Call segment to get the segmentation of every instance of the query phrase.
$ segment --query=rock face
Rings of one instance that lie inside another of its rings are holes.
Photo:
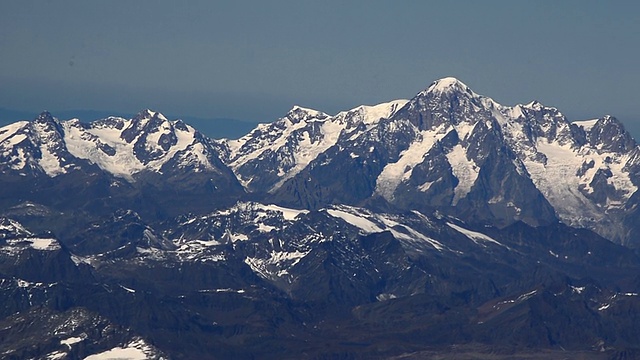
[[[510,358],[632,358],[639,355],[640,259],[632,247],[638,247],[640,148],[613,116],[571,123],[559,110],[535,102],[509,107],[477,94],[455,78],[440,79],[411,99],[360,107],[333,115],[296,106],[279,121],[261,125],[239,140],[211,140],[180,120],[174,121],[147,109],[131,119],[112,117],[86,124],[76,120],[59,121],[47,113],[0,129],[0,348],[3,358],[83,359],[116,358],[156,359],[285,358],[426,358],[436,356]]]

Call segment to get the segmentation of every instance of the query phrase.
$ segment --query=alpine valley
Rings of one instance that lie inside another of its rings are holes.
[[[424,358],[489,359],[640,359],[640,146],[612,115],[585,121],[570,121],[558,109],[535,102],[507,107],[476,93],[457,79],[444,77],[410,99],[359,107],[333,115],[296,106],[278,121],[260,125],[239,140],[210,139],[180,120],[169,120],[156,111],[144,110],[132,119],[110,117],[85,124],[77,119],[61,121],[45,111],[34,120],[13,123],[0,129],[0,355],[4,359],[420,359]]]

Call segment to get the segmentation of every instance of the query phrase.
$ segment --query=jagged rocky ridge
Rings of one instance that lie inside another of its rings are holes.
[[[617,358],[640,354],[637,324],[640,302],[640,260],[634,251],[609,240],[636,247],[637,144],[613,117],[571,123],[556,109],[536,103],[506,107],[476,93],[454,78],[439,79],[412,99],[359,107],[333,116],[297,106],[275,123],[263,124],[239,140],[211,140],[180,121],[171,121],[147,109],[132,119],[109,118],[86,124],[77,120],[59,121],[46,112],[33,121],[16,123],[0,129],[0,292],[3,302],[0,351],[6,358],[84,358],[92,354],[134,355],[140,358],[295,358],[355,358],[417,357],[446,353],[500,356]]]

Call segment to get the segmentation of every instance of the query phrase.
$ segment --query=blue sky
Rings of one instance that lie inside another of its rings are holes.
[[[1,1],[0,7],[0,107],[29,111],[75,109],[107,110],[129,114],[148,107],[170,114],[271,121],[285,114],[294,104],[333,113],[360,105],[411,97],[440,77],[455,76],[475,90],[507,106],[536,100],[558,108],[574,120],[611,114],[627,121],[640,121],[637,108],[640,77],[640,1],[328,1],[86,1],[26,1]]]

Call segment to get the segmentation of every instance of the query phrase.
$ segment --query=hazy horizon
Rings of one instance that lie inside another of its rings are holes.
[[[440,77],[455,76],[476,91],[507,106],[536,100],[562,110],[570,119],[594,118],[610,113],[624,121],[635,121],[636,87],[640,80],[637,62],[640,39],[640,3],[620,1],[602,2],[588,1],[539,2],[490,1],[482,2],[388,1],[346,2],[278,1],[272,2],[246,1],[226,2],[191,1],[188,5],[165,1],[116,1],[91,3],[65,0],[8,2],[0,5],[0,83],[0,107],[25,111],[84,109],[130,113],[146,108],[183,116],[242,119],[267,123],[284,115],[294,104],[333,113],[363,104],[375,104],[401,98],[410,98]]]

